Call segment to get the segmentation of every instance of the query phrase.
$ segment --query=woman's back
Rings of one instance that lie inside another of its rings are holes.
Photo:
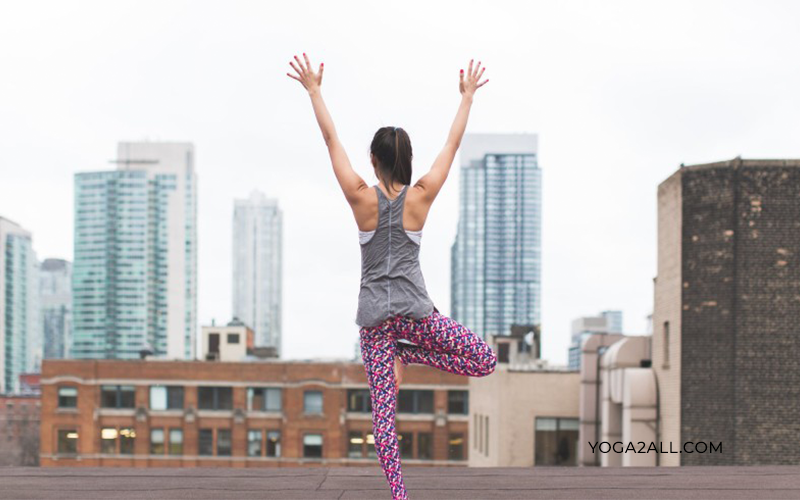
[[[403,227],[403,219],[408,186],[404,186],[397,197],[389,200],[377,184],[375,188],[378,202],[378,222],[373,234],[361,242],[362,265],[361,282],[356,323],[361,326],[374,326],[397,314],[419,319],[432,313],[434,308],[433,304],[427,293],[419,262],[420,243]]]

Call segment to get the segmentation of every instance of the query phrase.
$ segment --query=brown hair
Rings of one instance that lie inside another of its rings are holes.
[[[410,185],[412,172],[412,149],[410,139],[406,131],[399,127],[386,126],[379,129],[375,134],[371,143],[370,150],[377,164],[373,165],[380,170],[381,178],[385,181],[387,190],[391,192],[393,183],[399,182],[405,185]]]

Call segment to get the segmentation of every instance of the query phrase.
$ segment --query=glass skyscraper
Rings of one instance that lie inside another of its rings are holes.
[[[581,351],[582,342],[591,335],[598,334],[622,334],[623,326],[623,315],[622,311],[614,310],[601,311],[600,316],[592,317],[581,317],[573,320],[572,327],[571,344],[568,351],[568,368],[572,370],[580,370],[581,360],[582,356]]]
[[[189,143],[136,142],[118,145],[118,170],[75,174],[75,258],[73,272],[73,338],[71,358],[137,358],[141,349],[150,348],[155,355],[175,359],[193,359],[195,355],[197,282],[196,177],[194,171],[194,147]]]
[[[460,149],[460,205],[457,235],[451,251],[451,316],[486,339],[491,335],[509,335],[511,324],[540,325],[541,263],[541,172],[538,165],[536,134],[465,134]]]
[[[277,200],[266,198],[262,192],[254,191],[248,199],[235,200],[233,222],[233,299],[232,310],[234,316],[254,330],[256,346],[271,346],[276,348],[276,352],[281,355],[282,264],[282,213],[278,206]]]
[[[67,358],[72,339],[72,264],[66,260],[58,259],[45,259],[41,264],[39,270],[39,289],[40,319],[43,342],[43,358]]]
[[[25,372],[37,370],[41,360],[41,341],[38,328],[37,273],[37,264],[30,233],[17,224],[0,216],[0,375],[0,393],[18,393],[20,389],[19,375]]]

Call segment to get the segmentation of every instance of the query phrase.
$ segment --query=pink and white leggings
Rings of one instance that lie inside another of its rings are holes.
[[[484,340],[464,326],[435,310],[431,315],[418,320],[398,315],[388,319],[378,326],[360,328],[360,348],[370,388],[373,428],[376,452],[395,499],[406,500],[408,496],[402,477],[399,446],[395,428],[395,418],[397,402],[394,371],[395,355],[406,365],[413,363],[428,365],[441,370],[464,376],[482,377],[493,373],[497,362],[496,354]],[[404,342],[397,342],[401,338],[417,345],[410,345]]]

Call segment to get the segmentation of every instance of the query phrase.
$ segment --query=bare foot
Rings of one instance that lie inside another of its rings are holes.
[[[404,369],[404,366],[399,356],[395,356],[395,362],[394,371],[396,379],[396,394],[399,392],[400,384],[402,381]]]

